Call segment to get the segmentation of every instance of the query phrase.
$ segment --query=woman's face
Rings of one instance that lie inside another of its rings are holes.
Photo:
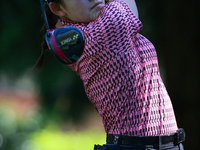
[[[88,23],[95,20],[99,15],[103,6],[105,5],[105,0],[62,0],[62,5],[64,12],[65,10],[66,16],[65,16],[68,20],[76,22]]]

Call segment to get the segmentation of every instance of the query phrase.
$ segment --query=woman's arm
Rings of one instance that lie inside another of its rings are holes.
[[[128,5],[130,9],[137,18],[139,18],[138,10],[136,4],[135,0],[121,0],[123,1]],[[110,2],[114,0],[106,0],[104,1],[109,1]]]

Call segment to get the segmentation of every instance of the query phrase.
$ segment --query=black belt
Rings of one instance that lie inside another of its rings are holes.
[[[129,146],[134,145],[154,145],[167,144],[172,142],[176,145],[177,145],[185,140],[185,131],[182,129],[178,129],[176,133],[168,134],[170,135],[154,136],[125,136],[119,135],[107,134],[107,137],[106,142],[109,144],[118,144],[120,138],[120,145],[125,145]]]

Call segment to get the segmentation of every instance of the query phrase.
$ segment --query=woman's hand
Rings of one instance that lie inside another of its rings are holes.
[[[138,11],[135,0],[121,0],[123,1],[128,5],[130,9],[137,18],[139,18]]]
[[[130,9],[137,18],[139,18],[138,10],[136,4],[135,0],[121,0],[123,1],[128,5]],[[105,0],[105,2],[110,2],[114,0],[112,0]]]

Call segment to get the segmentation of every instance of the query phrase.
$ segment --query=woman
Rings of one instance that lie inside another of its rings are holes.
[[[52,15],[48,18],[53,25],[50,28],[66,26],[72,26],[80,29],[83,33],[85,40],[84,50],[78,61],[68,65],[68,66],[79,75],[83,82],[86,94],[102,118],[105,130],[107,134],[107,144],[101,146],[95,144],[95,149],[121,150],[138,149],[168,149],[175,150],[184,149],[181,143],[184,139],[184,130],[178,129],[171,101],[160,75],[156,51],[152,43],[139,33],[142,28],[142,24],[138,17],[137,7],[134,0],[114,0],[106,2],[103,0],[53,0],[48,2],[48,7],[50,11],[46,13]],[[55,16],[59,16],[61,18],[58,22]]]

